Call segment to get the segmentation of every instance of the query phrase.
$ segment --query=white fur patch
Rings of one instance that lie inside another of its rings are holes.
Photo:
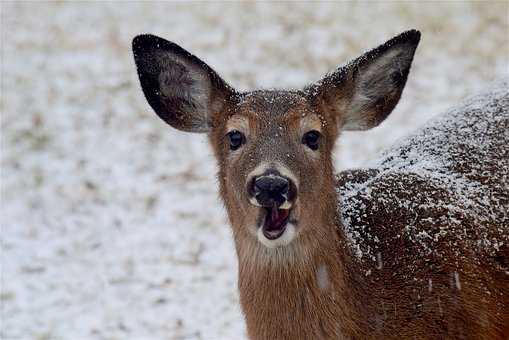
[[[270,163],[266,162],[261,162],[247,177],[247,183],[250,183],[251,181],[254,177],[262,175],[270,166]]]
[[[309,131],[314,130],[319,131],[317,132],[322,132],[322,125],[324,125],[321,118],[318,115],[314,114],[309,114],[302,118],[300,122],[301,128],[301,134],[303,134]]]
[[[295,185],[298,189],[299,186],[299,183],[297,179],[291,171],[286,167],[282,164],[278,162],[274,162],[276,163],[273,163],[278,172],[283,176],[290,179]]]
[[[330,284],[329,279],[328,271],[326,266],[322,264],[323,265],[320,265],[316,271],[316,278],[318,286],[322,291],[327,290]]]
[[[249,133],[249,120],[245,117],[244,117],[236,115],[230,118],[227,123],[227,132],[231,132],[231,131],[235,130],[243,132],[247,137]]]
[[[298,188],[299,183],[297,179],[289,169],[282,164],[278,162],[262,162],[248,175],[247,182],[248,182],[253,178],[261,175],[271,168],[275,169],[283,176],[290,179]]]
[[[291,208],[292,204],[287,200],[279,207],[279,209],[283,209],[288,210]]]
[[[296,227],[292,223],[288,223],[282,235],[276,239],[273,240],[267,239],[263,233],[262,227],[259,227],[257,233],[257,237],[260,243],[269,248],[273,248],[282,247],[289,245],[294,239],[296,235]]]
[[[261,206],[258,202],[255,197],[250,197],[249,199],[250,203],[254,205],[254,206],[261,207]]]

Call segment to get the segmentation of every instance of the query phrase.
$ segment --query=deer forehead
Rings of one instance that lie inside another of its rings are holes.
[[[323,117],[314,112],[305,98],[293,95],[266,92],[258,95],[248,95],[239,103],[235,112],[227,121],[226,128],[227,131],[238,130],[246,134],[254,134],[256,130],[265,131],[275,131],[278,135],[283,135],[294,132],[300,134],[312,130],[322,131],[322,127],[325,125]]]

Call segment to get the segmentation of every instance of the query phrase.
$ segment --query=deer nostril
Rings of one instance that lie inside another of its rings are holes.
[[[273,176],[261,176],[256,179],[254,184],[255,192],[267,192],[277,194],[284,194],[288,192],[289,186],[288,180],[284,178],[277,176],[271,175]]]

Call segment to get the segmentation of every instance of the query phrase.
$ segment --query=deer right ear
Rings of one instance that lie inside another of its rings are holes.
[[[390,114],[398,102],[406,82],[415,51],[420,39],[420,32],[413,30],[402,33],[376,48],[368,52],[344,66],[327,75],[320,81],[307,88],[308,93],[318,109],[337,120],[338,128],[344,130],[365,130],[377,126]]]
[[[198,58],[177,45],[166,40],[153,35],[146,34],[137,36],[133,39],[132,48],[137,69],[142,89],[148,102],[158,116],[174,128],[188,132],[207,132],[211,129],[213,115],[221,113],[235,91],[225,83],[214,70]]]

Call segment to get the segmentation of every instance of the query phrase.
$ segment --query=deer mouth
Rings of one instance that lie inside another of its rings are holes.
[[[275,206],[271,208],[263,208],[265,215],[262,226],[261,226],[263,234],[266,238],[270,240],[274,240],[280,237],[285,231],[286,227],[290,214],[290,209],[280,209]]]

